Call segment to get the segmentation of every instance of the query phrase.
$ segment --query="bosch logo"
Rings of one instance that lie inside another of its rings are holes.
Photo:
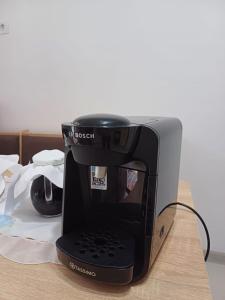
[[[89,139],[93,139],[94,137],[94,133],[90,134],[92,133],[81,133],[75,132],[75,137],[78,138]]]
[[[73,132],[69,132],[69,136],[72,137],[73,137],[81,139],[94,139],[94,133],[85,133]]]

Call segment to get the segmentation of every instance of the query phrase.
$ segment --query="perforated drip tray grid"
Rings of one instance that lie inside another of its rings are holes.
[[[134,238],[129,234],[119,229],[115,229],[103,228],[89,228],[81,229],[71,233],[63,235],[57,242],[57,246],[66,254],[80,261],[85,263],[90,264],[97,266],[106,267],[125,268],[134,264]]]

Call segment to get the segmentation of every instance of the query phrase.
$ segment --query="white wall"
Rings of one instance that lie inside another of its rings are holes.
[[[177,116],[182,120],[184,128],[183,151],[181,177],[191,182],[196,206],[207,221],[212,238],[212,249],[225,252],[225,131],[225,2],[221,0],[165,0],[159,1],[139,0],[0,0],[0,21],[4,21],[10,25],[10,34],[0,36],[0,130],[16,130],[28,128],[32,130],[59,131],[61,122],[71,120],[78,115],[95,112],[107,112],[130,115],[160,115]]]

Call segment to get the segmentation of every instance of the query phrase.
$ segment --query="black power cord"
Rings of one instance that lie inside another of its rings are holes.
[[[190,210],[196,215],[197,215],[197,216],[201,222],[204,228],[206,234],[207,242],[207,249],[205,255],[205,261],[207,261],[210,250],[210,238],[208,229],[203,219],[196,210],[189,206],[183,203],[179,202],[173,202],[164,207],[162,211],[161,211],[159,215],[166,209],[171,206],[178,205],[182,206]]]

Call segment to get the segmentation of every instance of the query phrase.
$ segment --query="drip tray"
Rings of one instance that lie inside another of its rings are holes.
[[[91,277],[98,280],[107,282],[125,284],[132,281],[134,260],[134,238],[123,230],[106,228],[105,229],[92,227],[78,230],[74,232],[64,235],[56,241],[56,247],[57,245],[59,259],[65,264],[78,273]]]

